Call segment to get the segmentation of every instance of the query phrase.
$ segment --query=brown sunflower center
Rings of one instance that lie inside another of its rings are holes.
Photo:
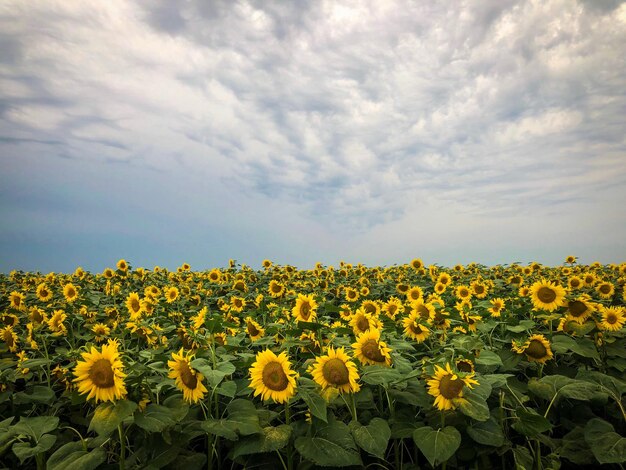
[[[349,383],[349,371],[345,363],[340,359],[336,358],[332,358],[325,363],[322,369],[323,375],[326,381],[332,385],[339,386],[344,385]]]
[[[361,351],[364,356],[369,359],[375,362],[379,362],[380,363],[385,362],[385,358],[381,352],[379,345],[377,341],[373,339],[370,339],[364,343],[361,347]]]
[[[570,280],[570,286],[573,288],[578,288],[580,285],[580,281],[577,279],[574,279]]]
[[[41,298],[42,297],[47,297],[49,293],[45,288],[42,288],[40,291]]]
[[[547,354],[547,350],[545,346],[541,341],[535,339],[530,342],[529,346],[524,350],[525,354],[531,357],[536,359],[540,359],[544,358]]]
[[[574,317],[579,317],[584,315],[587,310],[587,307],[584,302],[583,302],[576,300],[569,303],[568,307],[570,315]]]
[[[76,292],[74,288],[70,287],[67,290],[67,296],[70,297],[70,298],[75,296],[76,294]]]
[[[442,396],[447,399],[451,399],[458,398],[464,386],[464,382],[458,377],[453,380],[453,375],[448,374],[441,378],[439,386],[439,390]]]
[[[14,345],[14,341],[13,336],[11,332],[11,330],[7,329],[6,328],[3,334],[3,339],[6,344],[10,347],[11,347]]]
[[[611,312],[610,312],[606,315],[605,319],[606,323],[613,325],[617,323],[618,321],[618,317],[615,313]]]
[[[308,319],[311,313],[311,306],[306,302],[305,302],[301,304],[300,309],[300,314],[305,320]]]
[[[260,334],[260,332],[253,323],[249,322],[247,324],[247,330],[249,335],[252,336],[256,336]]]
[[[361,315],[358,319],[356,323],[357,328],[361,331],[367,331],[369,328],[369,322],[367,318],[365,316]]]
[[[365,303],[363,306],[364,309],[366,313],[373,314],[376,312],[376,307],[374,304],[370,303]]]
[[[611,286],[607,284],[603,284],[599,287],[599,291],[603,294],[609,294],[611,290]]]
[[[283,369],[282,365],[278,362],[274,361],[266,364],[263,370],[262,375],[263,384],[268,388],[275,391],[282,391],[286,389],[289,384],[288,378]]]
[[[181,380],[186,387],[194,391],[197,386],[198,382],[195,373],[191,370],[186,361],[180,361],[179,364],[179,372]]]
[[[33,313],[32,318],[33,322],[38,323],[42,323],[44,319],[42,314],[41,311],[37,310],[34,310]]]
[[[459,296],[463,298],[469,296],[469,291],[466,289],[464,288],[459,290]]]
[[[430,316],[430,312],[427,307],[423,305],[419,305],[417,308],[417,311],[419,315],[422,319],[427,320]]]
[[[556,292],[552,289],[548,287],[543,286],[538,290],[537,295],[540,301],[547,304],[551,303],[555,300],[557,296]]]
[[[419,335],[423,333],[423,330],[420,325],[414,322],[410,324],[410,330],[415,334]]]
[[[273,284],[271,287],[272,292],[275,293],[280,293],[281,291],[281,286],[278,284]]]
[[[394,304],[390,304],[387,311],[388,311],[388,314],[392,316],[395,315],[398,309],[398,306]]]
[[[138,299],[133,297],[131,300],[131,310],[134,312],[138,312],[140,309],[140,303]]]
[[[93,383],[95,385],[100,388],[110,388],[115,385],[114,378],[114,373],[109,360],[103,358],[94,362],[89,371],[89,377]]]
[[[472,371],[472,364],[468,361],[462,360],[457,363],[457,369],[462,372],[469,373],[473,372]]]
[[[476,285],[474,288],[475,293],[479,295],[483,293],[484,291],[484,287],[481,285]]]

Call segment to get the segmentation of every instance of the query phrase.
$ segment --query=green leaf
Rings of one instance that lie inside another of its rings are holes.
[[[178,422],[182,421],[186,416],[189,410],[189,404],[179,395],[174,395],[169,397],[162,402],[164,406],[170,409],[173,418]]]
[[[89,430],[93,430],[99,435],[108,436],[122,423],[124,419],[132,415],[137,407],[137,404],[128,400],[121,400],[114,403],[110,402],[106,402],[99,405],[96,409],[93,417],[89,426]]]
[[[21,365],[22,368],[28,368],[32,370],[38,368],[40,368],[46,365],[52,364],[53,361],[49,359],[41,358],[37,358],[33,359],[28,359],[24,361]]]
[[[475,441],[481,444],[489,446],[499,447],[503,445],[505,441],[505,437],[500,426],[492,416],[486,421],[473,423],[469,426],[466,429],[467,434]]]
[[[408,415],[404,415],[396,413],[396,417],[389,420],[389,424],[391,431],[391,439],[398,439],[411,438],[415,429],[423,425],[412,416]]]
[[[191,367],[195,369],[202,374],[211,388],[217,387],[220,383],[229,373],[225,372],[221,370],[214,370],[208,360],[201,358],[197,358],[199,359],[194,359],[191,363]],[[233,368],[232,364],[230,364]]]
[[[489,384],[493,388],[502,388],[506,386],[508,378],[514,376],[511,374],[487,374],[481,376],[481,383],[484,382]]]
[[[441,463],[445,462],[453,456],[460,445],[461,441],[461,436],[458,430],[452,426],[448,426],[435,430],[430,426],[426,426],[421,428],[416,429],[413,434],[413,439],[420,450],[425,456],[429,462],[433,467]]]
[[[352,421],[349,426],[351,432],[357,445],[362,449],[369,453],[378,457],[384,459],[389,440],[391,436],[391,431],[387,422],[380,418],[373,418],[367,426],[362,425],[356,421]]]
[[[46,466],[47,470],[94,470],[106,460],[106,452],[101,446],[91,451],[85,451],[81,442],[69,442],[58,449],[51,455],[47,462]]]
[[[219,420],[210,418],[205,421],[201,422],[201,428],[206,432],[210,434],[225,438],[226,439],[234,441],[238,439],[237,430],[238,428],[236,423],[232,423],[225,419],[219,419]]]
[[[515,333],[519,333],[523,332],[527,330],[531,330],[535,325],[535,322],[532,320],[521,320],[518,325],[513,326],[511,325],[507,325],[507,330]]]
[[[538,380],[534,379],[530,380],[528,384],[528,388],[533,394],[550,401],[558,394],[562,397],[580,400],[588,400],[592,398],[598,389],[594,384],[580,380],[573,379],[560,375],[550,375],[542,378]]]
[[[165,406],[153,404],[149,404],[143,412],[135,411],[134,421],[137,426],[149,432],[161,432],[170,427],[176,424],[176,421],[171,410]]]
[[[363,368],[363,373],[361,376],[361,380],[366,383],[372,385],[380,385],[384,388],[388,388],[390,383],[402,380],[403,378],[401,374],[396,370],[391,368],[379,366],[367,366]]]
[[[303,387],[298,390],[300,395],[308,407],[312,415],[321,420],[327,423],[327,404],[325,400],[317,393],[313,390],[308,389]]]
[[[601,464],[614,463],[622,463],[626,461],[626,439],[615,432],[613,427],[610,423],[598,418],[594,418],[589,421],[585,427],[584,432],[585,441],[588,443],[595,457]]]
[[[528,448],[521,446],[516,446],[513,450],[515,465],[515,470],[533,470],[533,457],[530,452]]]
[[[552,338],[551,346],[554,352],[562,354],[570,351],[581,356],[599,360],[600,358],[594,342],[587,338],[581,338],[575,339],[566,335],[557,335]]]
[[[522,410],[518,410],[517,413],[519,420],[512,425],[513,429],[526,436],[535,437],[542,433],[552,429],[552,425],[547,419],[530,409],[526,411]]]
[[[564,458],[578,465],[589,465],[596,463],[591,449],[584,439],[584,428],[577,426],[562,438],[562,446],[559,451],[559,454]]]
[[[488,366],[502,366],[503,364],[502,359],[496,353],[492,351],[487,349],[483,349],[480,353],[479,357],[475,360],[477,365]]]
[[[626,382],[623,381],[611,376],[595,371],[588,371],[580,370],[575,378],[597,384],[603,392],[610,394],[618,401],[625,392],[626,394]]]
[[[261,432],[261,428],[257,411],[253,403],[247,400],[241,399],[236,399],[227,405],[228,417],[228,422],[229,422],[235,425],[240,435],[249,435]]]
[[[12,448],[14,453],[22,463],[29,458],[45,452],[51,448],[56,441],[57,437],[56,435],[48,434],[44,434],[38,440],[35,446],[31,446],[31,442],[19,442],[14,444]]]
[[[32,393],[19,392],[14,395],[14,404],[28,404],[32,403],[45,404],[49,404],[53,402],[56,398],[54,391],[50,388],[45,386],[35,385],[33,388]]]
[[[262,433],[258,435],[250,436],[243,439],[234,446],[232,454],[232,458],[234,459],[242,455],[270,452],[280,450],[288,444],[292,430],[291,426],[283,424],[276,427],[269,426],[262,429]]]
[[[39,441],[43,434],[57,430],[59,423],[59,418],[50,416],[40,416],[38,417],[34,417],[26,418],[22,417],[18,423],[12,427],[14,434],[21,435],[32,437],[35,441]]]
[[[217,393],[220,395],[225,396],[230,398],[234,398],[236,394],[237,390],[237,385],[232,381],[226,381],[221,383],[219,387],[217,389]]]
[[[488,405],[486,399],[481,396],[473,390],[464,393],[463,399],[459,401],[458,406],[459,410],[464,414],[478,421],[485,421],[490,418],[490,414]]]
[[[332,441],[326,438],[318,437],[300,437],[295,440],[295,446],[298,452],[305,458],[320,466],[344,467],[345,466],[361,466],[362,462],[358,451],[354,449],[347,449]]]

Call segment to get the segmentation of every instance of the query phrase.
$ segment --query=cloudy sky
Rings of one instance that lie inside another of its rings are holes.
[[[0,17],[0,270],[70,271],[79,266],[97,272],[125,257],[134,267],[159,265],[174,268],[187,261],[197,270],[226,265],[229,258],[257,267],[264,258],[308,269],[317,261],[336,265],[340,260],[386,266],[420,257],[428,264],[539,262],[559,265],[567,254],[577,254],[582,262],[622,262],[626,255],[626,3],[611,0],[373,1],[131,1],[1,0]]]

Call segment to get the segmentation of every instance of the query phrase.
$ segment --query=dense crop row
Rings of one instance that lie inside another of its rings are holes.
[[[54,469],[133,468],[307,468],[322,467],[417,468],[436,466],[468,468],[553,468],[605,464],[621,469],[626,461],[625,373],[626,369],[626,264],[581,266],[571,256],[562,267],[538,265],[427,267],[417,259],[406,265],[370,268],[342,263],[336,268],[319,265],[309,271],[265,262],[261,271],[238,265],[198,273],[185,264],[176,271],[132,269],[125,260],[97,275],[78,269],[72,274],[15,272],[0,277],[0,463],[11,469],[19,466]]]

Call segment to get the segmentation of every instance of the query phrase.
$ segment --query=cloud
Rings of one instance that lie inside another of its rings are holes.
[[[0,7],[0,90],[0,151],[13,169],[26,164],[7,156],[30,152],[42,159],[60,158],[145,172],[146,186],[164,174],[195,173],[218,194],[230,194],[237,201],[269,200],[319,224],[318,239],[337,240],[353,234],[364,241],[396,230],[413,234],[420,231],[409,222],[416,218],[438,219],[443,212],[458,228],[479,216],[492,221],[509,212],[542,218],[577,207],[586,218],[610,201],[626,197],[625,67],[626,17],[621,2],[521,1],[449,2],[373,1],[269,2],[255,1],[221,2],[189,1],[177,4],[161,0],[148,3],[118,0],[90,5],[62,1],[8,2]],[[186,215],[193,220],[195,211],[208,209],[194,202]],[[624,213],[607,215],[626,224]],[[396,249],[407,251],[405,239]]]

